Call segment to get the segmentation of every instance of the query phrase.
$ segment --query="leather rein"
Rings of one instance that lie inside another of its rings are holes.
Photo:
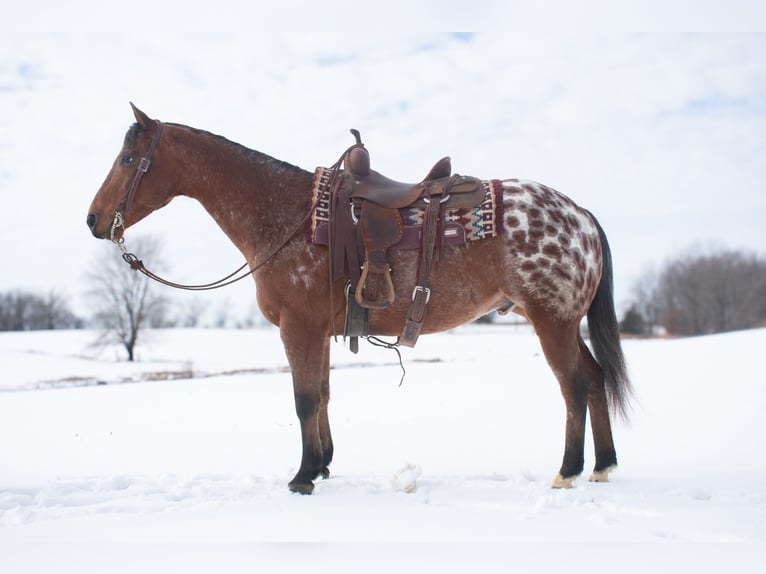
[[[320,194],[316,197],[305,216],[292,228],[283,241],[273,248],[267,257],[250,268],[246,262],[229,275],[211,283],[196,285],[179,284],[168,280],[147,269],[141,259],[127,249],[124,243],[124,235],[116,240],[114,235],[117,229],[124,226],[123,212],[130,210],[141,180],[148,171],[151,164],[151,159],[159,141],[164,123],[155,119],[157,129],[146,155],[142,157],[137,166],[137,171],[124,196],[115,211],[110,233],[110,240],[122,250],[122,257],[130,266],[132,270],[140,272],[147,277],[166,286],[189,291],[202,291],[211,290],[230,285],[253,274],[273,259],[281,249],[287,245],[304,227],[314,212],[319,202]],[[342,162],[345,152],[336,163],[332,166],[334,179]]]

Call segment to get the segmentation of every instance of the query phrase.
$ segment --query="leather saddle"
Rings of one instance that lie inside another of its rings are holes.
[[[395,302],[395,292],[387,255],[388,249],[402,239],[404,230],[399,209],[412,206],[424,208],[424,223],[421,241],[417,284],[414,286],[410,311],[400,342],[408,346],[414,346],[421,328],[430,294],[429,282],[442,209],[470,209],[480,204],[484,197],[484,190],[480,179],[452,174],[450,157],[444,157],[435,164],[421,182],[412,184],[395,181],[386,177],[370,168],[370,157],[357,130],[351,130],[357,141],[343,156],[343,169],[333,188],[333,211],[330,238],[334,277],[338,277],[346,267],[356,304],[365,309],[384,309]]]

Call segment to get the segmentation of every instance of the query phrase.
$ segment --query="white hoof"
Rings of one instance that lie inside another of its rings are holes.
[[[573,477],[564,478],[561,474],[557,474],[552,483],[550,487],[557,489],[570,489],[574,487],[574,482],[578,477],[578,475],[572,476]]]
[[[612,465],[600,471],[594,471],[589,478],[589,482],[603,482],[601,483],[609,482],[609,475],[616,467],[616,465]]]

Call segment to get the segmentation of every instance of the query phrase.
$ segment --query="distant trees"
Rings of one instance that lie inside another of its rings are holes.
[[[82,328],[82,321],[70,309],[66,298],[52,291],[44,295],[29,291],[18,290],[0,293],[0,331],[20,331]]]
[[[88,293],[93,312],[93,322],[105,332],[101,342],[105,344],[116,343],[124,346],[129,362],[135,359],[135,349],[142,331],[146,328],[166,326],[166,321],[169,303],[167,298],[159,292],[160,285],[154,284],[142,274],[131,269],[113,249],[98,259],[86,277],[92,286]],[[159,253],[158,243],[152,238],[140,237],[132,239],[132,247],[150,262],[153,269],[161,270],[163,266]]]
[[[691,251],[667,262],[659,273],[648,273],[641,277],[634,287],[633,300],[621,323],[621,328],[625,333],[650,334],[659,326],[672,335],[696,335],[744,329],[766,324],[766,257],[739,251],[720,249],[704,253]]]

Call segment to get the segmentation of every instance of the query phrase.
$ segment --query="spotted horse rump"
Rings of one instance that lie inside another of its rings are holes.
[[[520,308],[532,303],[541,304],[564,319],[585,315],[597,289],[602,272],[602,251],[598,228],[589,212],[578,206],[568,197],[544,185],[532,181],[509,179],[502,181],[503,224],[506,244],[505,262],[510,272],[515,304]]]

